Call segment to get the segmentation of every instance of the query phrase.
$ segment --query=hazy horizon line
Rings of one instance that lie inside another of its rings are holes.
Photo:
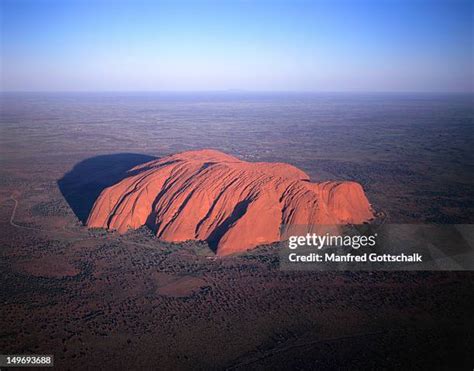
[[[283,93],[300,94],[312,94],[333,93],[337,94],[341,93],[360,94],[372,93],[389,94],[470,94],[474,94],[474,90],[470,91],[463,90],[455,91],[451,91],[411,90],[257,90],[237,89],[215,90],[142,90],[136,89],[138,90],[0,90],[0,94],[7,93],[7,94],[16,93],[179,93],[226,93],[230,94],[235,93],[270,93],[279,94]]]

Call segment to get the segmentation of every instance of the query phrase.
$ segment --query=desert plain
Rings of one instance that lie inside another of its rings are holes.
[[[0,157],[0,277],[0,351],[5,354],[54,354],[56,369],[197,369],[264,369],[405,368],[472,369],[472,295],[474,283],[473,272],[287,272],[279,269],[278,246],[271,243],[235,256],[217,257],[205,242],[168,243],[160,240],[146,227],[124,234],[98,229],[89,229],[84,225],[101,190],[120,181],[132,167],[178,152],[212,148],[251,162],[285,162],[303,170],[316,182],[335,180],[360,182],[378,218],[391,223],[472,224],[473,209],[473,95],[397,94],[281,94],[210,93],[191,94],[137,93],[8,93],[1,96]]]

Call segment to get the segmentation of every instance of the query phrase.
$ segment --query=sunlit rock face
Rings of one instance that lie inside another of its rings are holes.
[[[147,225],[163,240],[174,242],[197,240],[207,241],[219,256],[245,251],[258,245],[280,241],[280,225],[313,225],[358,224],[369,221],[374,215],[360,183],[335,181],[319,183],[311,183],[306,173],[291,165],[282,163],[257,163],[247,162],[215,150],[201,150],[180,153],[146,163],[131,169],[129,177],[104,190],[96,201],[87,222],[88,227],[112,229],[121,233]]]

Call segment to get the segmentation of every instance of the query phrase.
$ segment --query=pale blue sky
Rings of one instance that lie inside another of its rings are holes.
[[[271,91],[473,91],[473,0],[364,0],[304,1],[300,0],[206,1],[172,1],[0,0],[2,15],[1,25],[2,89],[26,91],[181,90],[223,90],[234,89]]]

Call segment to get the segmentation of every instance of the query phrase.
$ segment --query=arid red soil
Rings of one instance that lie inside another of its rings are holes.
[[[34,258],[28,259],[24,261],[20,261],[15,267],[16,270],[24,274],[40,277],[60,278],[65,277],[72,277],[80,273],[80,270],[65,259],[60,257],[56,257],[52,258],[47,256],[46,257]]]
[[[121,233],[147,225],[163,240],[173,242],[192,240],[207,241],[218,255],[227,255],[243,251],[264,244],[280,241],[280,225],[316,225],[359,224],[369,220],[374,216],[371,207],[360,184],[353,182],[332,182],[311,183],[307,174],[293,166],[282,163],[247,162],[215,150],[200,150],[181,153],[146,163],[130,170],[130,176],[103,191],[95,203],[87,222],[88,227],[115,229]]]
[[[126,173],[129,169],[172,153],[194,149],[212,147],[249,161],[290,163],[305,171],[313,181],[352,180],[361,183],[370,202],[382,215],[384,224],[474,224],[472,161],[472,96],[374,94],[255,97],[230,98],[223,96],[164,97],[160,94],[16,94],[2,97],[3,109],[0,143],[0,351],[5,354],[54,354],[54,370],[85,370],[98,369],[229,370],[268,369],[275,370],[394,369],[471,370],[474,363],[472,300],[474,272],[294,272],[281,270],[278,244],[267,245],[222,259],[215,257],[205,242],[195,241],[173,244],[158,239],[148,228],[140,228],[121,235],[83,226],[102,190],[138,173]]]

